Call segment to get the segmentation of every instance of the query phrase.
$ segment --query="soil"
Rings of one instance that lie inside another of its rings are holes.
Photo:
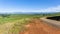
[[[39,19],[33,19],[29,21],[30,23],[26,25],[25,26],[27,30],[25,30],[18,33],[20,34],[60,34],[60,28],[52,27],[54,26],[49,25],[41,20]]]

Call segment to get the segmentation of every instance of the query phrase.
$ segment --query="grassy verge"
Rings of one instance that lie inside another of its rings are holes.
[[[28,24],[28,22],[29,18],[25,18],[25,19],[18,20],[14,25],[13,28],[10,29],[12,30],[8,31],[12,34],[17,34],[21,31],[25,30],[25,29],[24,25]]]

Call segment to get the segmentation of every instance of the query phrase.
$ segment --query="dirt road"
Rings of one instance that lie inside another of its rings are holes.
[[[52,20],[44,18],[39,18],[48,24],[53,25],[51,26],[60,28],[60,21]]]
[[[19,34],[60,34],[60,29],[54,27],[48,24],[47,24],[39,19],[33,19],[29,21],[30,23],[26,25],[25,24],[26,30],[19,32]]]

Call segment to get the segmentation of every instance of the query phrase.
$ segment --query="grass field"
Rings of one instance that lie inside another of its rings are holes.
[[[31,19],[30,18],[40,17],[37,15],[25,15],[13,14],[14,15],[11,15],[7,16],[9,15],[3,16],[5,15],[1,16],[0,17],[0,34],[6,34],[4,33],[9,34],[18,34],[18,32],[25,29],[24,26],[24,25],[28,23],[27,21]]]
[[[38,19],[42,17],[51,16],[56,16],[60,15],[59,13],[55,13],[57,14],[27,14],[29,15],[25,14],[14,14],[4,15],[0,15],[0,34],[18,34],[20,31],[25,30],[26,30],[24,26],[25,25],[29,23],[28,21],[32,19],[38,18]]]

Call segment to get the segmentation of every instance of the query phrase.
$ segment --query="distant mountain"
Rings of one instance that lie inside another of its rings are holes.
[[[56,13],[60,13],[58,12],[15,12],[12,14],[49,14]]]
[[[13,12],[11,13],[0,13],[1,14],[51,14],[56,13],[60,13],[60,12]]]

